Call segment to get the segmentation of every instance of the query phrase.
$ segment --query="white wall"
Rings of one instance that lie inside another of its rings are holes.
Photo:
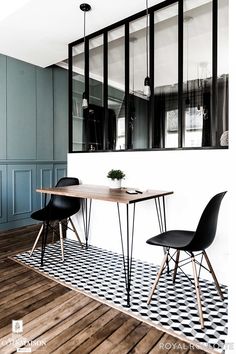
[[[78,177],[83,183],[90,184],[109,185],[105,175],[112,168],[118,168],[123,170],[127,176],[123,183],[123,186],[175,191],[173,195],[167,197],[167,229],[195,229],[202,211],[208,201],[214,194],[226,190],[230,192],[230,150],[182,150],[177,151],[116,152],[68,154],[68,175]],[[90,240],[93,245],[121,252],[116,203],[93,201],[92,207]],[[154,203],[152,200],[137,204],[134,250],[134,257],[159,264],[163,255],[162,249],[145,244],[148,238],[158,233],[158,227]],[[209,249],[208,253],[220,282],[224,284],[228,284],[229,235],[227,218],[230,198],[230,193],[227,193],[222,203],[215,242]],[[80,233],[83,234],[81,215],[76,217]],[[210,278],[208,274],[203,272],[204,278]]]

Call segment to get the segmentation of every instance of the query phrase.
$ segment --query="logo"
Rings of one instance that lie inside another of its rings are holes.
[[[21,320],[12,320],[12,332],[16,334],[21,333],[23,333],[23,321]]]

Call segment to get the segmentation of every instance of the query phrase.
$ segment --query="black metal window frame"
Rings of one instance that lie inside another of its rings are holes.
[[[148,151],[160,150],[162,151],[169,150],[195,150],[218,149],[225,149],[225,146],[217,146],[215,143],[217,126],[216,128],[217,120],[213,118],[216,116],[217,108],[217,81],[218,47],[218,0],[212,0],[212,92],[211,105],[212,109],[211,122],[213,133],[212,146],[200,147],[184,147],[184,128],[183,91],[183,67],[184,49],[183,45],[184,41],[184,0],[166,0],[153,6],[148,9],[149,17],[149,63],[151,82],[151,90],[152,94],[150,98],[150,103],[149,107],[150,111],[149,120],[149,147],[144,149],[131,149],[127,146],[128,138],[127,140],[128,129],[127,129],[129,110],[129,66],[130,62],[129,53],[129,24],[133,21],[145,16],[147,11],[144,10],[86,36],[85,41],[85,92],[89,93],[89,40],[102,35],[103,37],[103,80],[104,120],[104,125],[103,150],[96,150],[91,152],[95,153],[97,152]],[[178,147],[173,148],[159,147],[152,147],[153,137],[154,105],[154,71],[155,67],[154,52],[154,13],[157,11],[174,4],[178,4]],[[122,150],[110,150],[106,149],[106,138],[108,119],[108,32],[122,26],[125,28],[125,107],[126,127],[125,132],[126,144],[126,148]],[[68,45],[69,83],[69,153],[85,153],[90,151],[73,151],[73,124],[72,111],[73,53],[73,47],[84,42],[84,37],[73,42]]]

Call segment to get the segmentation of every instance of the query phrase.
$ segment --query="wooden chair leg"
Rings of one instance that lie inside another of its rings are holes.
[[[194,280],[196,293],[198,307],[198,311],[200,320],[201,328],[204,329],[204,323],[202,307],[200,295],[200,288],[197,273],[196,265],[195,261],[195,257],[193,256],[191,257],[193,269]]]
[[[70,216],[69,219],[69,220],[73,229],[74,232],[81,246],[82,248],[83,246],[83,245],[78,233]]]
[[[63,237],[62,224],[63,223],[59,222],[59,227],[60,239],[61,247],[62,261],[64,261],[64,248]]]
[[[147,302],[148,306],[150,304],[153,294],[156,288],[162,273],[166,265],[166,263],[168,256],[168,251],[165,255],[161,264],[159,272],[158,272],[155,280],[150,294]]]
[[[52,243],[56,242],[55,241],[55,230],[54,229],[56,226],[57,221],[55,221],[54,223],[53,221],[52,229],[53,227],[52,238]]]
[[[205,251],[203,251],[203,254],[207,263],[209,270],[212,276],[214,281],[219,294],[222,300],[224,300],[224,297],[220,286],[214,271],[210,261]]]
[[[32,255],[32,254],[34,251],[38,242],[44,227],[44,223],[42,224],[37,236],[33,246],[30,253],[30,258]]]
[[[175,265],[173,273],[173,283],[175,283],[177,271],[179,260],[180,255],[180,251],[178,249],[176,255]]]

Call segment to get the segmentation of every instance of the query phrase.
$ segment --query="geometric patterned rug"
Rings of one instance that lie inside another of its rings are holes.
[[[163,275],[159,282],[158,288],[153,297],[151,303],[147,306],[147,299],[158,270],[156,265],[133,259],[132,269],[131,304],[130,308],[125,307],[125,311],[139,316],[143,320],[149,320],[155,325],[161,326],[163,330],[167,329],[173,331],[181,337],[185,336],[187,340],[196,342],[208,348],[222,353],[227,333],[227,286],[221,286],[224,297],[224,302],[220,298],[213,282],[200,279],[201,295],[204,315],[205,329],[201,330],[195,298],[195,288],[185,275],[178,273],[174,285],[171,276]],[[126,303],[126,297],[122,255],[96,247],[90,245],[88,249],[81,248],[77,241],[65,239],[64,244],[65,261],[61,261],[60,243],[56,242],[47,246],[44,258],[44,266],[40,268],[40,249],[36,249],[31,258],[28,251],[12,257],[12,258],[39,271],[43,274],[74,288],[119,307],[123,307]]]

